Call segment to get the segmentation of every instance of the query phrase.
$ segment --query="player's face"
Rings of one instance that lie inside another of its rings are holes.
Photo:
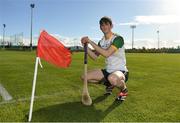
[[[112,27],[113,26],[108,23],[104,23],[100,25],[100,28],[103,33],[106,34],[110,32],[111,32]]]

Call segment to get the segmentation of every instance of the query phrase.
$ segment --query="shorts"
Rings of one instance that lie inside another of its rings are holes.
[[[103,82],[103,84],[107,86],[111,86],[111,84],[108,79],[108,76],[112,73],[107,72],[107,70],[105,69],[101,69],[102,72],[104,76],[103,80],[102,79],[101,84]],[[120,71],[124,74],[125,78],[125,84],[128,80],[129,74],[129,72],[118,70]]]

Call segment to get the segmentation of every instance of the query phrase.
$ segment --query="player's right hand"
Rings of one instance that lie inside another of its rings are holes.
[[[82,37],[81,40],[82,45],[84,46],[85,43],[89,43],[89,39],[88,36],[84,36],[86,37]]]

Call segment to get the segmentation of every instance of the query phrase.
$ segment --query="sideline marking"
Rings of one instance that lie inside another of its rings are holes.
[[[0,94],[5,102],[6,101],[12,100],[12,97],[8,92],[3,86],[0,82]]]

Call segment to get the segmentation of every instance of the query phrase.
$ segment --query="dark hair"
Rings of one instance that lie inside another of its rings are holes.
[[[111,18],[110,18],[106,16],[105,16],[101,18],[99,22],[100,25],[104,24],[103,23],[107,24],[108,22],[111,26],[112,25],[112,21]]]

